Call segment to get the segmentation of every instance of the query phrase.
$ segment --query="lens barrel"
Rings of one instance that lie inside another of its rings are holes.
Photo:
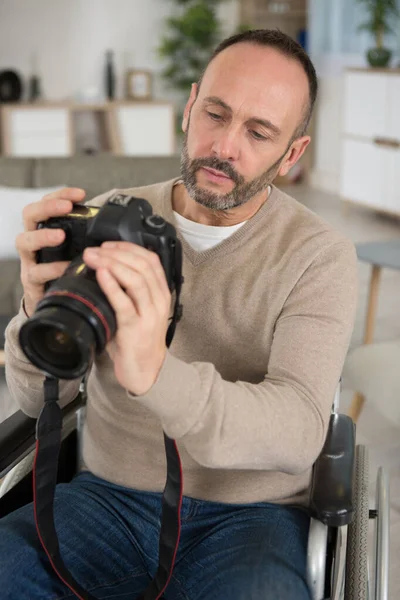
[[[20,344],[25,354],[34,365],[49,375],[62,379],[74,379],[84,375],[93,360],[93,354],[96,344],[95,334],[92,328],[81,315],[77,314],[65,307],[52,306],[38,311],[34,316],[24,323],[20,330]]]
[[[95,353],[101,353],[116,331],[116,323],[115,314],[105,295],[92,277],[65,275],[52,284],[38,305],[33,316],[22,324],[19,334],[20,346],[27,357],[32,363],[48,375],[62,379],[73,379],[82,377],[92,364]]]

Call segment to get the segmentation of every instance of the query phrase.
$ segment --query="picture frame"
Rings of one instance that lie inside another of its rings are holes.
[[[152,72],[145,70],[128,70],[126,74],[126,98],[134,100],[150,100],[152,96]]]

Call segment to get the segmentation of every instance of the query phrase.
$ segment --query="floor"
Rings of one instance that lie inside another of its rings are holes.
[[[357,425],[357,441],[368,446],[370,458],[370,471],[371,507],[374,507],[374,490],[377,468],[380,464],[386,468],[390,476],[391,494],[391,525],[390,600],[400,598],[400,429],[389,420],[381,415],[376,407],[366,405]],[[400,222],[356,207],[345,210],[336,196],[300,185],[285,190],[311,209],[322,216],[347,235],[355,243],[367,241],[391,239],[400,235]],[[379,298],[375,335],[375,340],[383,340],[400,339],[400,272],[383,270]],[[360,288],[359,307],[351,345],[351,349],[362,344],[370,268],[361,262],[359,266]],[[2,375],[0,373],[0,420],[13,410]],[[341,398],[341,411],[345,413],[352,397],[352,391],[347,388],[344,380]]]

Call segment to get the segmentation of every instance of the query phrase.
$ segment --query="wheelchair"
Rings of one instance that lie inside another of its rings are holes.
[[[355,425],[349,416],[337,412],[340,392],[340,383],[334,400],[327,434],[323,448],[313,467],[309,504],[310,526],[308,543],[307,574],[312,600],[388,600],[389,542],[389,483],[387,475],[382,467],[378,468],[375,502],[375,507],[369,509],[369,469],[367,447],[355,444]],[[35,431],[36,419],[29,418],[20,410],[0,424],[0,518],[32,500],[32,468],[35,444]],[[58,472],[58,482],[69,482],[80,467],[81,434],[85,416],[85,391],[83,385],[76,398],[63,409],[63,430]],[[371,561],[368,556],[368,532],[370,519],[375,521],[375,534]]]

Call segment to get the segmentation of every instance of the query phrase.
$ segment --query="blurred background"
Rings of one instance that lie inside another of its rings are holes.
[[[357,439],[369,446],[373,474],[381,463],[389,470],[392,488],[391,505],[391,599],[400,597],[400,539],[400,121],[400,0],[112,0],[1,0],[0,11],[0,331],[20,308],[19,262],[13,241],[22,228],[21,213],[24,205],[41,198],[46,192],[68,185],[85,188],[88,198],[114,187],[143,185],[179,176],[180,119],[192,82],[196,81],[212,50],[224,37],[251,27],[279,28],[297,40],[311,56],[317,71],[321,92],[310,127],[312,142],[301,162],[275,183],[349,236],[356,245],[359,261],[360,292],[357,318],[342,378],[341,411],[350,413],[357,423]],[[4,380],[4,354],[0,347],[0,421],[16,410]]]

